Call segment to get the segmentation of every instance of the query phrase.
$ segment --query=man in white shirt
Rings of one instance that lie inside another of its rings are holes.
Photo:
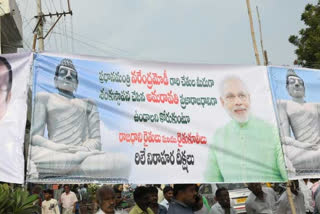
[[[52,198],[53,196],[53,190],[49,189],[45,190],[44,191],[44,196],[45,200],[42,202],[41,211],[42,211],[41,214],[60,214],[59,208],[57,200]]]
[[[170,186],[166,186],[163,190],[164,199],[162,200],[160,204],[164,206],[168,209],[169,208],[169,204],[171,201],[173,197],[173,188]]]
[[[306,212],[304,201],[304,197],[300,190],[299,189],[299,182],[296,180],[291,182],[290,189],[292,193],[292,197],[295,208],[296,214],[305,214]],[[289,203],[288,196],[287,192],[284,192],[281,196],[277,202],[277,213],[280,214],[292,214],[292,212],[291,207]]]
[[[267,214],[271,214],[276,213],[276,206],[277,196],[273,189],[267,187],[263,188],[262,189],[261,183],[248,183],[248,188],[251,192],[247,199],[245,205],[247,213],[248,214],[262,214],[260,213]]]
[[[209,214],[235,214],[237,213],[235,209],[231,207],[230,203],[230,199],[228,190],[226,188],[222,187],[223,188],[218,188],[215,195],[215,199],[217,202],[211,208]]]
[[[75,213],[76,207],[76,203],[78,200],[74,192],[70,191],[70,185],[66,184],[65,183],[64,188],[65,192],[61,195],[60,200],[61,205],[62,203],[62,214],[71,214]]]

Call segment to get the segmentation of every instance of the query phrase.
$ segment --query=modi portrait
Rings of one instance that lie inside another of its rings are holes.
[[[217,129],[213,135],[212,143],[210,146],[208,160],[205,175],[205,181],[210,182],[237,182],[240,180],[250,182],[275,181],[273,182],[286,180],[286,173],[281,146],[277,127],[255,116],[251,109],[252,101],[250,92],[245,82],[237,76],[227,76],[220,84],[220,104],[230,118],[229,122],[223,126]]]

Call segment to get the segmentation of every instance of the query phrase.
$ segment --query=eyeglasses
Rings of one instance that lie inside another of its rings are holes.
[[[63,77],[70,76],[74,78],[77,78],[77,73],[76,71],[72,69],[67,67],[63,67],[61,66],[59,70],[59,76]]]
[[[231,94],[230,94],[226,96],[225,95],[225,100],[228,102],[235,102],[237,96],[241,101],[247,101],[248,99],[248,95],[243,93],[241,93],[237,95]]]
[[[299,84],[303,85],[303,80],[294,78],[289,78],[288,80],[289,84],[296,84],[297,81],[298,83]]]

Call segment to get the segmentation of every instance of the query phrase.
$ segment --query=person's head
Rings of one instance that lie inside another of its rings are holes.
[[[195,184],[175,184],[174,187],[174,195],[175,199],[184,203],[189,206],[193,206],[196,202],[197,194],[197,189]]]
[[[248,121],[250,112],[250,95],[246,86],[244,82],[239,78],[235,76],[232,76],[225,78],[222,82],[220,86],[220,100],[222,105],[231,118],[240,123],[244,123]]]
[[[230,207],[230,199],[228,190],[224,187],[223,187],[216,189],[216,193],[215,195],[216,201],[218,201],[222,208],[229,209]]]
[[[139,207],[144,211],[146,211],[149,206],[150,206],[151,202],[151,196],[148,188],[144,186],[140,186],[135,189],[133,194],[134,198],[134,200]]]
[[[77,89],[78,83],[78,75],[74,65],[73,64],[72,60],[68,59],[62,59],[60,63],[56,68],[55,76],[54,80],[55,86],[59,91],[68,94],[73,94],[73,92]]]
[[[116,189],[121,192],[122,192],[124,188],[123,189],[123,184],[117,184],[113,186],[114,191]]]
[[[163,191],[164,197],[169,203],[172,199],[173,197],[173,188],[169,186],[165,186],[167,187],[164,187]]]
[[[69,193],[71,188],[69,184],[65,184],[64,187],[64,191],[68,194]]]
[[[5,113],[6,113],[8,104],[11,98],[12,78],[12,70],[11,66],[7,60],[6,58],[0,56],[0,120],[4,117]]]
[[[248,189],[255,195],[257,196],[262,194],[263,193],[262,188],[262,187],[261,183],[249,183],[248,185]]]
[[[76,193],[78,193],[79,185],[78,184],[74,184],[73,186],[72,184],[72,191]]]
[[[98,189],[96,195],[97,201],[101,210],[105,213],[108,214],[114,214],[115,204],[115,196],[114,192],[112,188],[105,185],[104,185]]]
[[[290,189],[293,194],[297,195],[298,193],[299,188],[299,184],[298,180],[294,180],[290,182]]]
[[[39,195],[41,193],[42,189],[43,188],[39,185],[37,185],[33,187],[32,190],[32,194],[38,194]]]
[[[150,199],[150,203],[154,205],[156,205],[158,202],[158,191],[157,187],[153,186],[148,187],[149,189]]]
[[[288,92],[291,97],[299,99],[304,98],[305,94],[305,90],[304,81],[295,73],[293,69],[289,69],[287,73],[286,80],[286,87]]]
[[[43,191],[44,193],[44,197],[46,201],[47,199],[47,201],[51,199],[53,196],[53,190],[49,189],[47,189]]]
[[[115,206],[117,207],[121,204],[122,200],[122,192],[118,185],[114,185],[113,188],[113,190],[115,194]]]

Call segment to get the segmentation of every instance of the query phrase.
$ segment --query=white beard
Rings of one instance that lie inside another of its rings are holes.
[[[246,113],[242,115],[236,115],[234,112],[234,108],[231,112],[229,109],[226,109],[227,112],[230,117],[239,123],[244,123],[248,122],[249,118],[249,114],[250,108],[247,108],[246,111]]]

